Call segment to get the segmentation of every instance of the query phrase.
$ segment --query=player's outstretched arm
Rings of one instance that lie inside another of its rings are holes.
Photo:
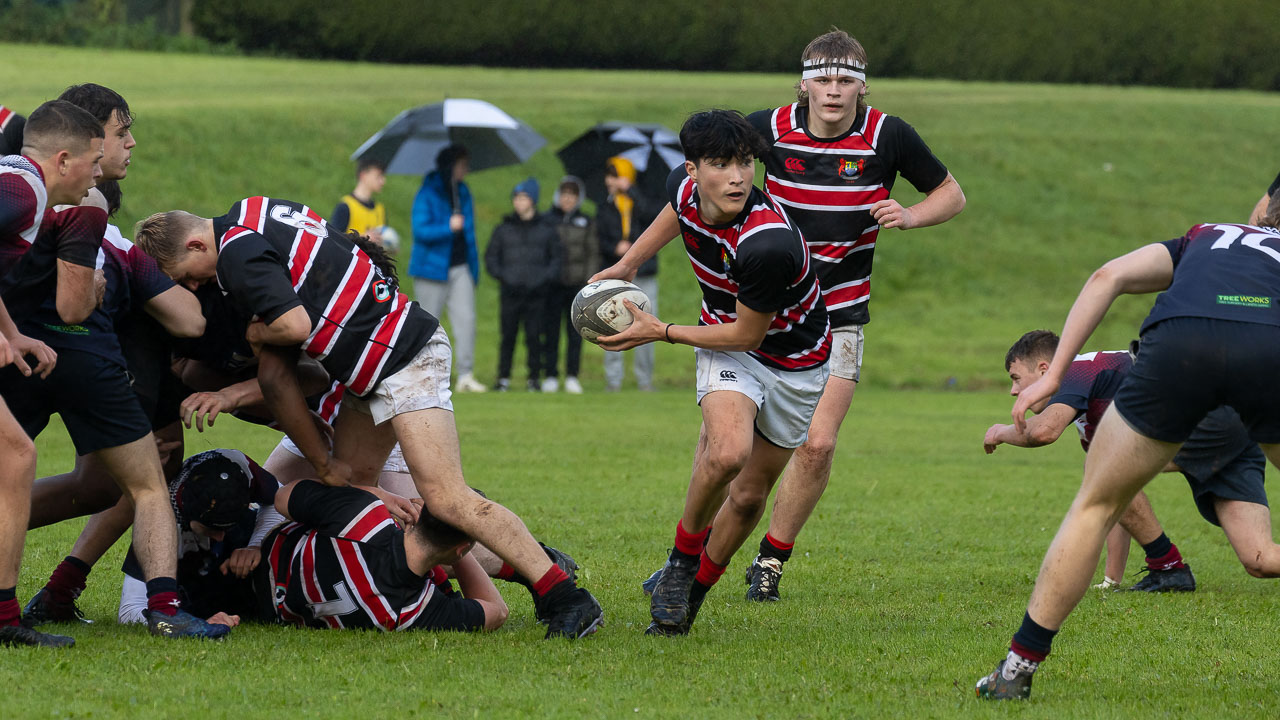
[[[159,322],[171,336],[183,338],[191,338],[203,336],[206,321],[201,309],[199,300],[192,292],[180,286],[175,286],[149,299],[144,305],[145,311]]]
[[[870,209],[872,216],[880,226],[889,229],[896,228],[902,230],[934,226],[950,220],[964,209],[967,201],[962,189],[952,175],[948,173],[947,177],[936,187],[926,193],[926,197],[917,204],[904,208],[897,200],[888,199],[877,202]]]
[[[989,428],[984,438],[984,448],[987,454],[992,454],[1001,443],[1027,448],[1038,447],[1053,444],[1073,421],[1078,411],[1065,404],[1055,403],[1048,406],[1043,412],[1028,419],[1024,430],[1020,432],[1014,425],[996,424]]]
[[[1143,294],[1167,289],[1172,281],[1174,266],[1168,250],[1161,244],[1150,244],[1110,261],[1093,273],[1080,292],[1067,317],[1058,347],[1046,374],[1034,383],[1023,389],[1014,405],[1012,413],[1014,424],[1019,431],[1025,431],[1027,421],[1026,414],[1030,408],[1052,397],[1057,391],[1068,368],[1103,318],[1116,298],[1123,294]]]
[[[508,618],[509,609],[499,592],[490,578],[472,555],[468,553],[453,565],[453,573],[465,598],[475,601],[483,608],[485,620],[484,630],[489,631],[494,630],[502,626]]]
[[[607,279],[633,280],[639,268],[674,238],[680,234],[678,217],[671,205],[667,204],[650,225],[634,242],[621,259],[612,266],[592,276],[590,281],[594,282]]]
[[[749,308],[739,301],[736,306],[737,319],[732,323],[700,326],[682,326],[663,322],[651,314],[641,310],[629,300],[623,300],[624,304],[633,313],[634,321],[625,331],[611,336],[601,336],[597,341],[602,348],[612,351],[620,351],[660,340],[706,349],[724,351],[749,351],[758,348],[763,341],[776,313],[762,313]]]

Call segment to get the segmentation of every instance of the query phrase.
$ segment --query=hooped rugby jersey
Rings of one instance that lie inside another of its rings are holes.
[[[295,202],[258,196],[235,203],[229,213],[213,220],[215,237],[218,244],[217,282],[241,310],[269,323],[295,307],[306,308],[313,328],[301,349],[321,362],[332,378],[343,383],[354,395],[365,396],[383,379],[410,363],[438,327],[439,321],[405,296],[370,260],[367,254],[341,234],[330,232],[324,220],[310,208]]]
[[[92,269],[98,269],[100,250],[107,227],[107,214],[102,208],[88,206],[73,206],[60,210],[46,209],[34,241],[18,258],[16,263],[0,281],[0,293],[9,312],[23,334],[41,340],[56,349],[94,349],[123,365],[118,348],[106,348],[115,340],[99,333],[94,334],[86,324],[65,324],[57,311],[57,261]],[[97,344],[96,339],[85,344],[86,339],[95,335],[109,341],[106,345]]]
[[[804,370],[825,364],[830,353],[831,337],[826,308],[802,236],[773,199],[752,185],[742,213],[726,225],[711,225],[699,218],[697,185],[680,165],[669,175],[667,187],[670,204],[678,216],[684,245],[703,295],[699,325],[728,324],[736,320],[737,301],[758,312],[776,314],[761,345],[749,354],[766,365],[786,371]]]
[[[1174,265],[1173,279],[1169,288],[1158,296],[1152,310],[1142,324],[1143,332],[1159,321],[1175,317],[1199,317],[1280,326],[1280,231],[1273,228],[1224,223],[1195,225],[1183,237],[1162,243],[1169,252]]]
[[[372,494],[354,487],[328,487],[306,479],[294,485],[289,498],[289,515],[295,520],[272,531],[263,547],[278,618],[283,622],[317,628],[357,628],[395,631],[412,629],[475,630],[484,627],[484,610],[477,602],[441,591],[430,577],[413,574],[404,552],[404,532],[396,525],[385,505]]]
[[[1132,365],[1132,359],[1128,351],[1100,351],[1077,355],[1068,369],[1056,394],[1050,399],[1049,404],[1064,404],[1078,412],[1073,422],[1079,432],[1082,448],[1087,452],[1095,431],[1102,416],[1111,403],[1122,382]]]
[[[8,155],[0,159],[0,278],[5,277],[36,239],[47,207],[48,197],[40,167],[29,158],[19,155]]]
[[[947,170],[910,125],[898,118],[869,107],[845,135],[833,138],[815,138],[807,131],[808,107],[806,101],[753,113],[747,118],[769,144],[769,152],[761,159],[766,168],[765,190],[785,208],[788,215],[803,232],[813,258],[833,328],[868,323],[872,260],[879,228],[869,209],[875,203],[888,198],[899,173],[921,192],[932,191],[947,178]]]

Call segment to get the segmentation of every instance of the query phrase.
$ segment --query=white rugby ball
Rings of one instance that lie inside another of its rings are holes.
[[[617,334],[628,328],[633,323],[633,315],[622,301],[629,300],[642,310],[648,312],[652,306],[649,297],[635,284],[623,280],[609,279],[588,284],[574,297],[570,314],[572,325],[585,340],[596,343],[599,337]]]
[[[380,229],[381,235],[381,244],[386,251],[390,254],[396,254],[400,247],[400,236],[392,227],[383,225]]]

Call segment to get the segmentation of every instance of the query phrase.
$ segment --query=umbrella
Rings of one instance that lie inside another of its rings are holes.
[[[665,183],[672,169],[683,164],[685,159],[676,134],[663,125],[611,122],[596,125],[556,153],[568,172],[583,179],[588,197],[597,203],[606,202],[607,196],[604,181],[607,160],[614,156],[621,156],[631,161],[637,170],[636,184],[641,194],[650,199],[665,198]]]
[[[405,110],[358,148],[351,156],[352,160],[368,157],[385,162],[388,174],[421,175],[435,168],[436,154],[449,144],[458,143],[466,146],[469,152],[471,169],[475,171],[524,162],[546,143],[545,139],[531,128],[490,103],[480,100],[458,98]]]

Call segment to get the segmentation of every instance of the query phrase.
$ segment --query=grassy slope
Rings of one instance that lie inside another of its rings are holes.
[[[912,122],[961,182],[970,200],[967,211],[939,229],[882,235],[878,255],[866,382],[897,387],[988,386],[1002,381],[998,359],[1021,331],[1040,326],[1059,327],[1072,297],[1089,272],[1108,258],[1144,243],[1176,237],[1194,222],[1243,220],[1276,171],[1273,123],[1280,97],[1258,93],[903,81],[873,81],[873,103]],[[4,104],[26,110],[73,82],[95,80],[123,91],[138,115],[136,152],[121,225],[128,225],[153,211],[181,207],[205,214],[219,213],[246,194],[262,193],[303,200],[326,212],[351,185],[348,153],[401,109],[451,96],[488,99],[530,123],[550,140],[528,166],[473,175],[483,242],[508,205],[509,187],[531,172],[549,189],[562,172],[552,152],[594,122],[612,119],[659,121],[677,129],[687,112],[712,105],[752,110],[788,102],[792,80],[787,76],[440,68],[155,55],[10,45],[0,75]],[[663,254],[662,308],[671,321],[693,322],[697,291],[682,254],[674,246]],[[484,377],[493,371],[496,347],[496,283],[481,284],[478,369]],[[405,234],[416,177],[394,177],[383,194],[394,224]],[[1147,301],[1128,301],[1100,337],[1099,346],[1119,347],[1133,332]],[[659,377],[666,385],[687,386],[690,364],[668,348],[659,348]],[[920,197],[904,182],[895,193],[906,204]],[[599,383],[598,361],[590,348],[588,378]]]
[[[977,448],[982,431],[1008,410],[1001,394],[890,393],[883,385],[1001,384],[999,357],[1024,327],[1060,324],[1070,298],[1093,266],[1136,243],[1173,236],[1196,220],[1241,218],[1270,178],[1275,157],[1264,148],[1278,100],[1259,94],[911,82],[875,82],[875,103],[913,122],[960,179],[970,197],[969,211],[948,226],[906,236],[888,234],[881,248],[867,385],[846,428],[831,489],[801,542],[809,557],[789,567],[781,605],[751,608],[740,600],[742,552],[686,642],[654,643],[639,635],[648,614],[636,584],[662,559],[687,476],[697,418],[689,389],[648,396],[460,397],[458,417],[468,478],[523,514],[536,534],[576,554],[609,614],[606,631],[581,645],[541,643],[522,590],[507,594],[514,611],[508,630],[486,638],[307,633],[246,627],[224,646],[174,645],[113,627],[119,549],[99,566],[83,601],[99,625],[76,632],[82,646],[67,654],[12,652],[0,662],[0,683],[20,689],[6,705],[5,716],[156,716],[202,704],[216,717],[295,711],[318,717],[437,715],[669,717],[691,707],[696,716],[821,717],[1020,715],[1059,717],[1275,715],[1277,602],[1274,585],[1245,577],[1218,531],[1200,520],[1176,477],[1156,482],[1151,495],[1171,534],[1194,564],[1203,589],[1193,597],[1089,596],[1064,635],[1030,706],[977,708],[968,700],[972,681],[994,663],[1020,616],[1040,557],[1078,481],[1079,453],[1070,439],[1036,453],[1005,449],[989,459]],[[69,83],[93,79],[125,91],[138,114],[139,145],[123,223],[176,205],[212,214],[247,193],[266,192],[328,207],[350,182],[345,156],[397,110],[449,94],[491,99],[541,129],[554,148],[594,121],[627,116],[677,125],[685,111],[710,104],[754,108],[786,101],[785,77],[414,68],[129,54],[6,45],[0,75],[5,104],[27,109]],[[560,172],[546,150],[525,170],[499,170],[474,178],[483,227],[497,221],[511,184],[531,170],[547,184]],[[19,594],[28,598],[65,551],[79,526],[70,523],[31,534]],[[212,435],[189,437],[189,452],[227,444],[263,458],[277,435],[229,421]],[[681,257],[664,255],[664,307],[692,308],[693,287]],[[53,430],[41,438],[42,473],[66,469],[72,453],[63,435]],[[689,388],[688,350],[660,347],[664,384]],[[385,192],[396,225],[404,229],[416,180],[398,177]],[[493,361],[494,287],[485,283],[480,368]],[[1129,303],[1098,344],[1118,347],[1141,316],[1141,303]]]

